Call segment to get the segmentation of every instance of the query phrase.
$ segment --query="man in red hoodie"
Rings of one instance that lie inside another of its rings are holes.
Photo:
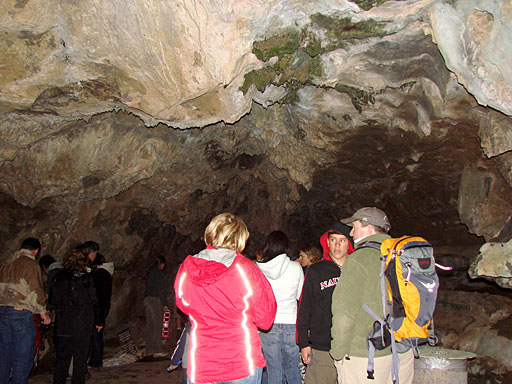
[[[307,270],[299,305],[297,321],[297,339],[303,361],[307,366],[305,384],[336,384],[337,376],[333,358],[328,354],[331,346],[331,332],[332,319],[331,308],[332,294],[342,272],[342,267],[348,256],[353,250],[353,243],[350,234],[351,227],[341,223],[337,222],[319,238],[323,249],[323,259],[310,265]]]

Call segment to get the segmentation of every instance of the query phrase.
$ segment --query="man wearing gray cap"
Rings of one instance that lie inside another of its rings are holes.
[[[333,318],[331,331],[332,339],[330,354],[334,359],[338,374],[338,384],[355,384],[362,383],[385,384],[392,383],[391,371],[392,367],[392,360],[390,347],[375,352],[373,381],[367,378],[368,351],[367,344],[367,336],[372,327],[374,320],[362,307],[365,303],[375,314],[382,314],[382,295],[380,283],[380,252],[376,249],[368,247],[359,247],[366,242],[373,242],[380,243],[391,236],[387,235],[391,227],[387,215],[380,209],[373,207],[366,207],[358,210],[350,217],[340,221],[353,227],[349,235],[353,237],[356,249],[344,265],[343,277],[335,288],[332,298],[332,310]],[[401,367],[399,377],[400,384],[412,384],[413,372],[413,355],[410,350],[405,359],[400,358]]]

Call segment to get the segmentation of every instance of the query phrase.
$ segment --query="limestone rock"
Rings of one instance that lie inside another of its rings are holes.
[[[478,167],[467,167],[462,174],[460,183],[458,209],[462,222],[467,225],[471,232],[484,236],[486,240],[490,241],[499,237],[503,233],[509,240],[508,228],[509,222],[512,217],[512,196],[510,193],[510,187],[500,173],[493,167],[486,167],[483,163]]]
[[[481,139],[482,147],[487,157],[491,157],[499,155],[512,150],[512,118],[504,115],[498,112],[490,111],[487,118],[482,117],[480,121],[480,128],[479,135]]]
[[[460,349],[475,353],[479,356],[489,356],[502,364],[507,370],[512,370],[511,350],[512,346],[512,336],[509,329],[512,312],[512,302],[509,298],[502,296],[471,292],[449,291],[439,291],[436,310],[434,317],[436,334],[440,336],[441,345],[446,348]]]
[[[487,243],[482,246],[477,257],[470,267],[468,272],[472,278],[483,277],[487,279],[491,279],[504,288],[512,288],[512,240],[505,243]]]
[[[485,2],[471,0],[454,2],[454,6],[446,2],[436,2],[431,9],[430,17],[434,38],[445,60],[447,67],[457,75],[458,80],[477,100],[481,105],[488,105],[503,112],[508,115],[512,115],[512,83],[511,70],[512,40],[510,33],[512,22],[512,4],[509,0]]]

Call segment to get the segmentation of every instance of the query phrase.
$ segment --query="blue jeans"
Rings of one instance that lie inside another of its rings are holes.
[[[260,384],[261,382],[262,372],[262,368],[256,368],[255,372],[254,374],[241,379],[236,380],[219,382],[213,383],[204,383],[207,384]],[[190,384],[197,384],[199,383],[194,383],[187,379],[187,383]]]
[[[299,358],[300,358],[299,348],[296,342],[296,328],[295,324],[274,324],[269,332],[260,332],[263,353],[266,361],[266,368],[263,373],[262,380],[262,384],[280,384],[284,383],[291,384],[301,384],[301,379],[298,367]]]
[[[25,310],[16,310],[10,306],[0,306],[0,384],[8,384],[11,374],[12,378],[11,384],[24,384],[28,383],[28,377],[33,365],[35,350],[36,331],[32,312]]]

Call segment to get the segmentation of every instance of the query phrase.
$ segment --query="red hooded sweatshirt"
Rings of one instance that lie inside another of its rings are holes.
[[[191,381],[197,383],[210,383],[237,380],[252,375],[256,368],[262,368],[266,366],[257,327],[266,331],[272,326],[276,311],[276,303],[271,286],[261,271],[254,263],[237,252],[225,249],[215,249],[210,246],[196,255],[187,257],[179,269],[174,286],[177,306],[190,317],[191,327],[188,367],[188,376]]]

